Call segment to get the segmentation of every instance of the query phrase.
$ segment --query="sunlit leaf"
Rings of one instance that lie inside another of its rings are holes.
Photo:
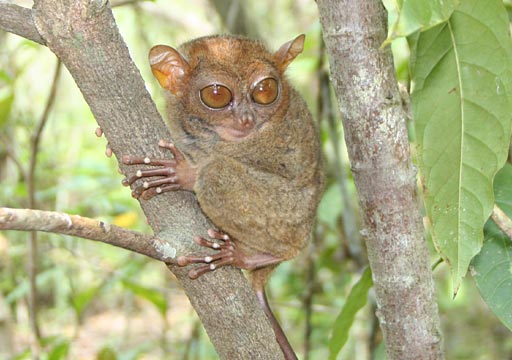
[[[388,37],[387,42],[399,37],[405,37],[419,30],[425,30],[447,20],[450,16],[458,4],[460,0],[431,0],[427,1],[423,0],[384,0],[383,2],[388,12]]]
[[[138,220],[138,213],[134,211],[128,211],[126,212],[125,212],[115,216],[113,222],[114,225],[125,228],[130,228],[136,224]]]
[[[512,304],[511,300],[512,288],[512,240],[502,233],[493,221],[489,219],[485,229],[485,241],[481,252],[473,261],[473,271],[477,286],[483,298],[491,310],[502,322],[507,327],[512,331]],[[497,205],[512,219],[512,165],[507,164],[497,175],[495,179],[494,186]]]
[[[66,359],[68,354],[70,345],[69,341],[62,341],[57,344],[56,344],[48,355],[48,360],[57,360]]]
[[[0,128],[2,128],[7,122],[14,100],[14,95],[13,93],[9,91],[5,92],[0,91]]]
[[[508,29],[508,19],[501,0],[480,1],[476,0],[463,0],[449,21],[420,34],[416,47],[416,60],[413,67],[413,90],[411,101],[419,150],[419,162],[429,229],[437,249],[451,269],[453,284],[456,291],[467,271],[471,259],[480,251],[483,240],[483,227],[491,212],[494,203],[492,181],[495,174],[503,165],[507,157],[512,111],[510,97],[512,50]]]
[[[30,348],[27,348],[14,356],[12,359],[13,360],[28,360],[32,359],[31,352]]]
[[[334,360],[348,339],[349,332],[358,311],[366,304],[368,292],[373,285],[372,277],[370,268],[367,268],[357,283],[353,287],[340,313],[335,321],[331,338],[329,342],[329,359]]]

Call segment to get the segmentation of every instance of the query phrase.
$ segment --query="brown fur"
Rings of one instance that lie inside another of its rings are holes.
[[[323,181],[319,140],[313,119],[303,100],[287,82],[276,58],[259,42],[239,37],[216,36],[197,39],[183,45],[177,49],[190,66],[190,73],[179,87],[179,96],[168,94],[168,121],[175,144],[198,169],[198,178],[194,188],[201,208],[214,224],[234,238],[242,249],[249,254],[263,252],[287,259],[296,256],[309,240],[317,205],[321,194]],[[243,98],[252,83],[270,75],[277,77],[282,82],[279,97],[275,104],[264,106],[253,106],[257,131],[246,139],[236,142],[223,141],[212,129],[214,125],[235,126],[239,116],[237,105],[247,100]],[[227,110],[210,110],[199,101],[198,93],[205,86],[215,81],[228,86],[239,103]]]
[[[284,45],[275,53],[269,52],[260,42],[233,36],[213,36],[193,40],[175,49],[164,46],[156,46],[149,55],[153,71],[163,87],[168,89],[168,123],[176,146],[198,173],[193,189],[203,211],[220,230],[228,234],[245,255],[269,254],[284,261],[296,256],[306,245],[311,236],[315,214],[323,187],[320,144],[316,127],[304,101],[289,84],[284,75],[287,66],[302,50],[304,37],[300,36]],[[219,84],[229,88],[233,96],[233,101],[227,108],[212,110],[200,101],[200,91],[211,84]],[[268,77],[278,80],[280,88],[278,97],[271,105],[259,105],[251,100],[250,93],[255,84]],[[271,272],[277,265],[273,264],[266,267],[253,269],[250,273],[251,282],[257,293],[264,293],[263,288]],[[249,113],[255,124],[245,137],[227,140],[222,129],[244,130],[240,118]]]

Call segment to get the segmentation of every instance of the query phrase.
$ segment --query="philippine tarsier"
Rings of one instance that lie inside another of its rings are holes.
[[[174,159],[162,160],[125,156],[123,160],[125,164],[145,164],[157,167],[138,171],[136,175],[124,181],[124,185],[130,185],[140,178],[152,177],[134,190],[133,195],[145,199],[166,191],[185,190],[194,192],[202,210],[218,229],[209,231],[210,240],[198,236],[195,240],[201,246],[217,250],[214,255],[178,257],[177,262],[180,267],[195,263],[203,264],[190,270],[189,275],[193,279],[222,266],[231,265],[247,270],[254,290],[273,326],[278,341],[287,359],[296,358],[278,323],[272,315],[265,296],[264,287],[271,272],[280,263],[296,256],[306,245],[311,236],[315,214],[323,187],[321,152],[317,129],[304,101],[289,84],[284,75],[286,68],[303,49],[305,36],[301,35],[286,43],[275,53],[269,52],[261,42],[234,36],[214,36],[199,38],[186,43],[176,49],[158,44],[150,50],[149,59],[153,74],[166,91],[168,123],[173,143],[161,141],[159,145],[171,151]]]

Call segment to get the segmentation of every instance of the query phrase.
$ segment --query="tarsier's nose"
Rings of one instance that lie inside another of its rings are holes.
[[[249,129],[253,127],[254,127],[254,116],[251,111],[245,110],[247,111],[243,111],[240,118],[239,117],[239,122],[243,127],[244,128]]]

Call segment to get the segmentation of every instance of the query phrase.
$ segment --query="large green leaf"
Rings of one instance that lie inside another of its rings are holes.
[[[419,30],[425,30],[447,20],[450,16],[460,1],[458,0],[382,0],[388,12],[388,37],[387,42],[399,37],[405,37]]]
[[[353,287],[340,314],[338,316],[334,323],[332,336],[329,342],[329,360],[334,360],[348,339],[349,332],[357,313],[366,303],[369,290],[373,285],[372,276],[370,268],[367,268],[357,283]]]
[[[420,34],[416,44],[415,62],[412,67],[413,89],[411,100],[419,150],[419,162],[429,229],[438,251],[451,268],[455,292],[466,273],[471,259],[480,251],[483,240],[483,227],[491,212],[494,203],[492,181],[495,174],[503,165],[506,159],[510,137],[511,119],[510,85],[511,79],[512,49],[508,31],[509,22],[501,0],[462,0],[449,21]]]
[[[483,298],[491,310],[502,322],[507,327],[512,331],[512,303],[511,299],[512,289],[512,240],[502,233],[493,221],[489,220],[485,228],[485,241],[481,252],[475,258],[472,264],[474,271],[473,271],[477,286]],[[512,218],[512,165],[509,164],[497,174],[494,184],[494,189],[496,197],[496,203],[508,216]]]

